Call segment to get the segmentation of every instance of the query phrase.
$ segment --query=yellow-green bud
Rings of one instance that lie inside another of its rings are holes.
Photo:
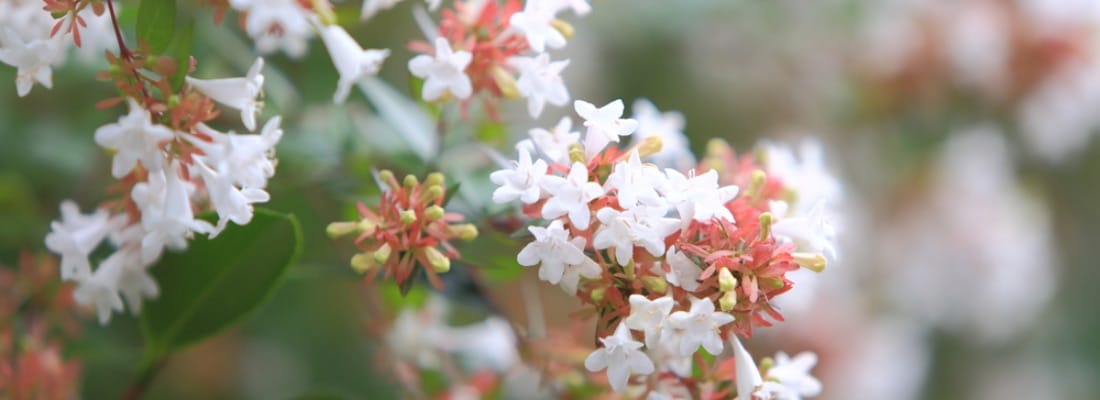
[[[722,295],[719,299],[719,306],[721,310],[725,312],[729,312],[736,306],[737,302],[737,293],[734,291],[728,291]]]
[[[759,369],[761,372],[766,374],[768,370],[770,370],[775,364],[775,360],[770,357],[764,357],[759,363]]]
[[[630,280],[635,280],[635,264],[633,259],[623,266],[623,267],[626,278]]]
[[[586,159],[584,150],[580,143],[574,143],[569,146],[568,153],[569,158],[570,162],[574,162],[585,163]]]
[[[490,73],[505,99],[518,99],[520,94],[517,88],[515,77],[505,69],[499,66],[495,66],[490,69]]]
[[[772,214],[769,212],[763,212],[759,217],[759,223],[760,227],[759,240],[764,240],[771,235],[771,227],[773,220]]]
[[[646,157],[657,153],[661,151],[663,147],[663,142],[660,136],[648,136],[636,147],[640,157]]]
[[[358,222],[346,221],[332,222],[326,227],[326,232],[329,237],[334,239],[354,232],[359,229],[360,224]]]
[[[440,186],[436,185],[437,186],[430,186],[427,190],[423,191],[421,197],[421,201],[429,202],[434,201],[443,197],[444,193],[444,189]]]
[[[762,193],[763,187],[767,180],[767,176],[765,172],[759,169],[753,171],[751,175],[751,179],[748,192],[746,193],[750,196],[757,196]]]
[[[424,253],[432,269],[437,273],[445,273],[449,271],[451,266],[450,259],[447,257],[434,247],[424,247]]]
[[[731,292],[735,290],[737,283],[737,279],[733,276],[731,271],[726,268],[720,268],[719,270],[718,277],[719,287],[722,292]]]
[[[644,286],[650,291],[656,293],[665,293],[668,286],[667,282],[664,278],[656,276],[645,276],[641,278],[641,280]]]
[[[759,278],[758,284],[768,288],[775,289],[781,288],[784,286],[784,282],[781,278],[775,277],[769,277],[765,278]]]
[[[371,220],[364,218],[358,222],[358,228],[360,232],[369,232],[375,229],[377,224]]]
[[[575,30],[570,24],[562,20],[558,19],[551,20],[551,26],[560,32],[567,40],[572,38],[574,36]]]
[[[590,296],[591,300],[598,303],[602,301],[604,297],[606,291],[606,287],[598,287],[600,288],[595,288],[590,291]]]
[[[400,221],[403,225],[407,226],[418,221],[414,210],[404,210],[399,213],[400,217]]]
[[[796,252],[791,254],[797,264],[803,267],[819,273],[823,271],[827,265],[827,260],[823,254],[819,253]]]
[[[472,224],[458,224],[454,225],[450,225],[449,228],[451,234],[457,237],[462,240],[468,241],[476,239],[478,235],[478,230],[476,226]]]
[[[419,182],[418,178],[414,175],[405,175],[403,182],[403,185],[407,188],[412,188],[418,185],[420,183]]]
[[[438,172],[434,172],[427,175],[425,180],[425,184],[429,186],[440,186],[444,184],[445,178],[443,174]]]
[[[353,255],[350,261],[350,265],[352,269],[361,274],[365,273],[369,270],[375,265],[374,258],[370,253],[358,253]]]
[[[444,209],[437,205],[433,205],[425,209],[424,214],[425,218],[429,221],[437,220],[443,217],[445,213]]]
[[[387,244],[383,244],[374,252],[373,256],[375,262],[379,264],[383,264],[387,262],[392,252],[392,248]]]
[[[382,170],[378,172],[378,179],[380,180],[390,187],[391,190],[397,190],[400,188],[392,171],[388,170]]]

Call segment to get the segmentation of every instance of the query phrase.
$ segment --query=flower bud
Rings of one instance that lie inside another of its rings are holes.
[[[369,219],[364,218],[358,222],[358,228],[360,232],[369,232],[374,230],[378,226],[375,222]]]
[[[443,208],[437,205],[433,205],[427,208],[426,208],[423,215],[429,221],[434,221],[440,219],[444,216],[445,212]]]
[[[400,221],[403,225],[407,226],[412,224],[416,222],[417,218],[416,214],[414,210],[404,210],[399,213],[400,217]]]
[[[640,157],[646,157],[657,153],[661,151],[663,147],[663,142],[660,136],[648,136],[636,147]]]
[[[445,178],[443,174],[438,172],[435,172],[428,174],[425,180],[425,185],[430,186],[441,186],[445,183]]]
[[[390,190],[397,190],[400,188],[398,184],[392,171],[388,170],[382,170],[378,172],[378,179],[384,183],[389,186]]]
[[[762,285],[767,288],[773,289],[777,289],[782,288],[785,284],[783,279],[776,277],[767,277],[765,278],[760,278],[758,282]]]
[[[598,303],[602,301],[604,297],[606,291],[606,287],[599,287],[591,290],[589,293],[590,298],[593,302]]]
[[[476,239],[478,235],[478,230],[476,226],[472,224],[458,224],[454,225],[450,225],[448,229],[449,229],[450,234],[462,240],[468,241]]]
[[[447,257],[434,247],[424,247],[424,253],[432,269],[437,273],[445,273],[449,271],[451,266],[450,259]]]
[[[827,260],[823,254],[819,253],[797,252],[791,253],[791,254],[797,264],[803,267],[819,273],[823,271],[827,264]]]
[[[645,276],[641,278],[643,285],[650,291],[656,293],[665,293],[668,286],[667,282],[664,278],[656,276]]]
[[[585,163],[585,152],[583,148],[580,143],[574,143],[569,146],[568,154],[570,162],[574,162]]]
[[[728,291],[719,298],[719,305],[720,309],[724,312],[729,312],[736,306],[737,302],[737,293],[734,291]]]
[[[719,268],[718,279],[720,291],[725,292],[732,292],[735,290],[737,283],[737,279],[733,276],[731,271],[726,268]]]
[[[392,248],[387,244],[384,244],[375,251],[373,256],[375,262],[379,264],[383,264],[387,262],[392,252]]]
[[[410,189],[418,185],[419,185],[419,181],[417,177],[414,175],[405,175],[403,182],[403,184],[406,188]]]
[[[567,40],[572,38],[574,36],[575,30],[572,25],[562,20],[558,19],[554,19],[550,23],[552,27],[560,32]]]
[[[329,237],[334,239],[354,232],[359,229],[360,222],[344,221],[330,223],[326,228],[326,232]]]
[[[759,235],[758,240],[763,241],[771,235],[771,227],[773,220],[772,214],[769,212],[763,212],[759,217],[759,221],[760,231]]]
[[[421,202],[433,202],[438,199],[442,198],[444,194],[444,189],[440,186],[431,186],[422,192],[418,200]]]
[[[503,68],[499,66],[494,66],[490,69],[490,73],[493,79],[500,91],[503,97],[507,99],[516,99],[520,98],[520,94],[517,89],[516,80],[514,76]]]
[[[759,196],[762,192],[767,179],[767,174],[763,171],[758,169],[753,171],[751,175],[751,179],[748,190],[746,193],[748,196],[753,197]]]
[[[352,256],[350,262],[351,268],[362,275],[376,265],[374,258],[375,256],[369,253],[365,252],[363,253],[358,253]]]

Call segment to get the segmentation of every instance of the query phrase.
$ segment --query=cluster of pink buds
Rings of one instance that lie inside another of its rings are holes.
[[[448,9],[441,11],[441,21],[437,31],[427,32],[432,43],[413,41],[409,46],[411,50],[423,53],[409,61],[409,69],[412,74],[424,80],[421,96],[426,102],[442,99],[447,95],[460,99],[465,110],[475,93],[486,93],[485,108],[492,117],[496,115],[495,108],[490,99],[525,97],[528,102],[528,111],[533,118],[540,115],[546,104],[564,106],[571,98],[560,76],[570,60],[551,61],[547,48],[563,48],[574,30],[569,24],[557,18],[558,13],[570,8],[577,15],[586,14],[590,9],[586,0],[529,0],[521,7],[518,0],[494,1],[471,1],[455,1],[453,10]]]
[[[196,233],[217,236],[231,221],[242,226],[252,221],[254,203],[268,202],[267,181],[275,172],[274,148],[282,135],[279,116],[269,119],[257,134],[240,135],[233,132],[220,132],[205,124],[220,115],[216,103],[240,112],[241,122],[250,132],[257,128],[256,117],[262,104],[257,101],[263,84],[263,60],[258,58],[245,77],[207,80],[184,75],[193,70],[193,64],[150,53],[147,49],[129,49],[118,35],[119,55],[108,54],[109,69],[99,76],[116,84],[120,95],[100,102],[101,109],[125,103],[130,111],[116,122],[101,126],[94,134],[95,142],[112,153],[111,175],[120,181],[109,190],[116,197],[100,205],[93,214],[81,214],[75,202],[65,201],[61,206],[61,220],[53,222],[45,245],[61,257],[61,279],[77,282],[74,297],[79,304],[95,306],[101,323],[107,323],[113,311],[122,311],[124,297],[132,313],[140,312],[142,300],[158,296],[158,286],[147,271],[159,258],[165,249],[182,250]],[[93,269],[91,255],[106,240],[116,249]],[[216,224],[194,216],[204,210],[216,211]],[[111,2],[106,2],[113,20],[114,12]]]
[[[522,202],[525,215],[542,222],[528,228],[534,238],[516,257],[520,265],[539,266],[539,279],[558,285],[587,305],[599,316],[596,335],[603,346],[588,356],[583,365],[592,372],[606,369],[610,386],[617,391],[625,390],[633,375],[650,376],[643,393],[655,392],[662,376],[690,377],[693,356],[701,349],[714,356],[722,354],[727,342],[740,346],[736,336],[751,337],[753,327],[768,326],[784,318],[771,301],[794,287],[787,274],[802,267],[821,272],[828,259],[813,242],[831,248],[832,231],[826,220],[788,217],[787,199],[800,188],[787,185],[753,157],[737,157],[716,141],[709,156],[695,169],[684,171],[643,163],[641,159],[660,151],[662,139],[654,135],[625,150],[610,146],[639,128],[636,120],[623,118],[623,103],[618,100],[600,108],[583,101],[575,101],[575,109],[587,128],[582,140],[580,134],[561,130],[550,133],[554,140],[543,138],[518,146],[519,158],[511,167],[492,173],[491,180],[500,187],[493,194],[494,202]],[[697,394],[701,383],[698,379],[681,382]],[[757,385],[737,390],[744,396],[757,390]]]
[[[458,258],[459,254],[449,241],[456,239],[469,241],[477,237],[478,231],[474,225],[460,222],[465,218],[460,214],[444,211],[446,195],[443,174],[431,173],[422,183],[415,175],[408,175],[399,183],[392,172],[384,170],[377,175],[383,190],[377,207],[372,209],[362,202],[357,204],[360,217],[357,221],[332,222],[327,229],[328,234],[333,238],[349,234],[356,234],[355,243],[362,251],[351,258],[351,267],[361,273],[365,273],[368,281],[373,280],[377,274],[372,272],[380,268],[385,278],[392,278],[400,287],[405,288],[412,284],[417,272],[422,269],[433,286],[440,289],[443,285],[437,274],[449,272],[452,259]]]

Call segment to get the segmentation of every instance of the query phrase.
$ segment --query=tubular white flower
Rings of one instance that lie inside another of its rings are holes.
[[[568,8],[572,10],[576,15],[581,16],[588,14],[591,10],[591,6],[588,4],[588,0],[545,0],[554,5],[551,7],[558,11]]]
[[[262,103],[258,103],[256,99],[261,92],[264,81],[262,70],[264,63],[263,58],[257,58],[249,70],[246,77],[239,78],[212,79],[208,80],[186,77],[186,82],[200,92],[223,105],[240,110],[242,123],[250,131],[255,130],[256,116]]]
[[[350,92],[351,86],[364,78],[377,74],[380,69],[381,65],[390,53],[390,49],[371,49],[365,50],[341,27],[337,25],[319,27],[320,35],[339,75],[336,91],[333,98],[334,103],[343,104]]]
[[[566,46],[566,37],[551,24],[559,7],[554,3],[558,0],[528,0],[523,10],[512,15],[509,21],[510,27],[523,34],[531,48],[537,53],[543,53],[547,46],[557,49]]]
[[[634,246],[642,246],[651,254],[656,257],[662,257],[665,252],[665,238],[679,229],[680,221],[664,217],[667,207],[638,207],[624,211],[620,211],[606,206],[597,212],[597,217],[602,224],[593,237],[593,248],[602,249],[615,248],[614,254],[619,265],[626,265],[633,260]]]
[[[625,388],[630,376],[634,374],[648,375],[654,371],[654,365],[645,353],[639,350],[643,347],[642,343],[634,340],[625,324],[620,323],[613,335],[598,339],[603,343],[604,347],[597,349],[586,358],[585,363],[586,369],[592,372],[607,369],[608,380],[613,390],[620,392]]]
[[[646,346],[650,348],[655,347],[659,340],[661,327],[671,311],[675,301],[667,295],[654,300],[650,300],[644,296],[638,294],[634,294],[629,297],[630,309],[630,314],[624,319],[622,323],[631,329],[644,332]]]
[[[660,138],[662,146],[657,153],[646,158],[660,166],[674,168],[678,170],[687,170],[696,164],[695,158],[689,147],[688,139],[683,132],[686,120],[680,112],[660,112],[653,103],[646,99],[637,99],[632,105],[632,118],[638,121],[638,127],[633,136],[633,143],[637,144],[650,137]]]
[[[826,214],[825,205],[825,199],[821,198],[803,215],[799,215],[780,218],[772,226],[772,232],[779,238],[789,241],[799,241],[805,245],[809,251],[825,254],[830,260],[836,260],[836,232]],[[770,206],[780,212],[785,211],[785,206],[778,202]]]
[[[215,171],[205,164],[201,158],[196,158],[191,171],[197,171],[202,178],[211,203],[220,217],[214,229],[209,232],[210,238],[214,238],[224,230],[229,220],[239,225],[247,225],[253,217],[253,203],[262,203],[270,200],[270,196],[266,191],[256,188],[247,188],[239,189],[234,186],[230,177]]]
[[[737,400],[752,400],[754,391],[763,384],[763,380],[757,367],[752,357],[747,351],[736,335],[731,335],[730,343],[733,347],[736,374]]]
[[[696,298],[690,296],[691,306],[689,311],[678,311],[671,314],[666,323],[662,332],[662,340],[672,340],[678,344],[679,355],[686,356],[691,355],[701,346],[712,355],[719,355],[723,349],[723,344],[719,334],[719,327],[734,321],[734,317],[727,313],[715,311],[714,303],[708,298]]]
[[[547,102],[557,106],[563,106],[568,102],[570,95],[560,75],[562,71],[569,63],[569,59],[551,62],[547,53],[541,53],[534,57],[512,57],[507,60],[508,64],[519,71],[519,77],[515,84],[519,93],[528,99],[528,110],[531,117],[538,118]]]
[[[690,170],[686,176],[682,173],[673,169],[666,169],[667,185],[661,188],[666,200],[674,207],[685,224],[693,219],[700,222],[709,222],[713,217],[733,222],[734,218],[731,212],[724,205],[738,195],[739,188],[733,185],[718,187],[718,173],[714,170],[710,170],[703,174],[695,175],[695,170]]]
[[[259,135],[239,135],[232,132],[226,133],[219,132],[201,124],[196,129],[210,137],[212,141],[201,140],[189,135],[185,137],[206,154],[202,157],[208,166],[226,177],[235,185],[246,188],[262,189],[266,187],[267,180],[274,175],[276,164],[274,157],[275,148],[283,133],[280,127],[281,117],[276,116],[266,122]]]
[[[810,374],[810,370],[817,364],[817,355],[812,352],[801,352],[792,359],[785,352],[779,351],[774,358],[775,364],[768,370],[766,379],[779,382],[778,398],[788,400],[800,400],[804,397],[811,397],[819,395],[822,391],[822,383]]]
[[[245,24],[245,30],[255,42],[259,53],[266,54],[281,50],[292,58],[302,58],[306,53],[308,39],[313,35],[309,20],[314,14],[302,8],[296,0],[231,0],[230,4],[234,9],[247,13]]]
[[[552,219],[567,215],[572,224],[578,229],[589,229],[591,213],[588,203],[603,195],[605,190],[597,183],[589,181],[587,167],[579,162],[572,164],[568,176],[564,178],[556,176],[547,176],[542,179],[542,186],[551,196],[543,206],[541,211],[543,218]]]
[[[604,185],[605,191],[616,190],[619,204],[622,208],[631,209],[639,206],[658,207],[664,207],[667,202],[657,193],[657,188],[664,186],[665,176],[655,167],[643,164],[637,151],[631,152],[627,160],[616,163],[613,168],[613,172],[608,176]]]
[[[55,38],[44,38],[25,41],[12,29],[5,27],[0,30],[0,61],[17,68],[16,78],[17,94],[21,97],[28,95],[35,82],[48,89],[52,88],[52,65],[58,63],[64,55],[65,48],[61,43],[61,35]]]
[[[533,154],[540,154],[546,160],[553,163],[570,164],[568,152],[571,145],[579,143],[580,133],[572,130],[572,120],[568,117],[564,117],[550,130],[536,128],[529,130],[530,138],[522,140],[516,144],[517,151],[525,150]]]
[[[699,284],[698,279],[701,275],[702,269],[685,254],[675,247],[670,247],[666,255],[666,261],[670,267],[671,271],[666,274],[666,278],[669,284],[680,287],[689,292],[693,292],[698,288]]]
[[[88,257],[99,245],[115,225],[107,211],[103,209],[97,209],[94,213],[86,215],[80,213],[78,206],[71,200],[65,200],[60,204],[61,220],[51,222],[51,232],[45,237],[45,244],[49,250],[61,256],[60,269],[61,280],[78,280],[88,276],[92,273]]]
[[[464,50],[453,51],[445,38],[440,37],[435,39],[435,55],[431,56],[424,54],[418,55],[409,61],[408,68],[413,75],[425,79],[422,91],[422,98],[426,101],[433,101],[438,99],[448,92],[460,99],[466,99],[472,95],[472,83],[464,71],[472,60],[472,53]]]
[[[522,148],[519,152],[519,159],[514,168],[495,171],[490,174],[490,180],[495,184],[501,186],[493,192],[492,198],[495,203],[507,203],[518,199],[525,204],[531,204],[537,202],[541,196],[541,182],[548,172],[548,167],[546,161],[540,159],[532,162],[530,154]]]
[[[113,311],[121,311],[125,308],[117,286],[118,278],[126,261],[126,254],[120,251],[115,252],[101,263],[93,274],[79,281],[76,288],[73,292],[73,300],[78,304],[95,307],[100,324],[104,325],[109,322]]]
[[[581,276],[591,279],[599,277],[601,271],[598,265],[583,252],[585,239],[580,237],[570,238],[568,231],[563,228],[563,222],[559,220],[554,220],[545,228],[532,226],[527,229],[535,236],[535,240],[527,244],[520,252],[517,257],[518,264],[529,267],[540,264],[539,278],[552,284],[561,284],[567,292],[575,293],[578,281]]]
[[[121,117],[117,123],[105,125],[97,129],[94,136],[96,143],[105,148],[116,150],[112,163],[112,175],[116,178],[121,178],[130,173],[139,160],[144,168],[151,172],[160,170],[164,167],[165,157],[159,147],[160,143],[172,139],[175,135],[173,131],[167,127],[152,123],[149,112],[133,100],[129,99],[130,112],[125,116]]]
[[[586,156],[590,158],[612,142],[619,143],[619,136],[627,136],[633,133],[638,127],[638,121],[631,119],[622,119],[624,108],[622,100],[617,99],[600,108],[596,108],[593,104],[580,100],[573,102],[576,113],[585,120],[584,125],[587,129],[584,140]]]
[[[195,219],[190,201],[187,185],[178,174],[179,165],[174,163],[169,168],[150,173],[147,181],[136,184],[131,193],[131,197],[141,212],[141,223],[146,233],[141,242],[141,259],[143,263],[151,263],[158,259],[165,247],[176,250],[186,249],[188,239],[192,237],[194,232],[209,233],[214,229],[208,222]]]

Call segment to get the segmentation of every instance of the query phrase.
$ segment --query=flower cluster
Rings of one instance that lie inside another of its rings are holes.
[[[20,97],[27,96],[36,83],[48,89],[53,87],[52,69],[63,64],[70,48],[68,43],[73,43],[87,55],[96,55],[113,42],[109,17],[105,15],[103,3],[47,1],[35,0],[11,0],[0,2],[0,62],[17,68],[16,81],[17,92]],[[52,14],[63,15],[56,22]]]
[[[418,270],[423,270],[432,284],[438,288],[443,287],[438,274],[450,271],[451,259],[459,258],[459,254],[449,241],[454,239],[473,240],[478,232],[474,225],[458,223],[465,219],[461,214],[445,212],[444,208],[446,193],[443,174],[433,172],[422,182],[413,175],[407,175],[402,182],[398,182],[392,172],[383,169],[378,175],[383,192],[376,208],[372,209],[362,202],[358,203],[359,219],[355,221],[334,222],[328,226],[327,231],[332,238],[356,233],[355,242],[362,252],[352,257],[351,266],[361,274],[380,267],[385,277],[392,278],[402,287],[412,283]],[[373,280],[376,274],[366,274],[368,280]]]
[[[99,76],[115,83],[121,95],[99,103],[104,108],[125,102],[130,110],[116,122],[101,126],[94,134],[95,142],[112,153],[111,175],[120,180],[111,190],[118,197],[105,203],[91,214],[81,214],[75,202],[66,201],[61,204],[61,219],[53,222],[45,245],[61,257],[61,279],[77,282],[74,298],[79,304],[95,306],[101,323],[108,322],[113,311],[122,311],[124,298],[133,313],[140,312],[143,299],[157,297],[159,288],[147,271],[166,249],[183,250],[195,233],[217,236],[231,221],[242,226],[252,221],[253,204],[269,201],[266,184],[275,171],[274,148],[282,136],[279,116],[268,119],[258,134],[244,135],[218,131],[205,124],[220,115],[216,103],[240,112],[242,124],[250,131],[256,129],[256,116],[261,105],[256,98],[261,94],[263,60],[258,58],[245,77],[207,80],[183,75],[194,69],[176,60],[123,46],[118,56],[107,53],[111,67]],[[92,254],[107,240],[116,250],[92,268]],[[218,214],[215,224],[195,217],[195,213],[210,208]]]
[[[788,273],[802,267],[820,272],[834,255],[833,230],[819,207],[800,208],[803,202],[814,203],[819,195],[776,177],[754,156],[737,157],[723,142],[711,143],[709,154],[697,168],[684,171],[643,163],[641,159],[659,152],[663,139],[654,134],[625,150],[608,145],[636,132],[639,122],[623,117],[624,105],[619,99],[602,107],[576,100],[575,109],[587,128],[584,134],[568,132],[570,123],[548,135],[534,136],[518,145],[519,159],[512,166],[492,173],[490,179],[499,186],[493,194],[494,202],[521,202],[526,215],[546,223],[528,227],[534,238],[516,257],[520,265],[539,266],[539,279],[558,285],[592,307],[600,316],[597,335],[603,346],[588,356],[584,364],[589,371],[607,370],[609,383],[617,392],[626,389],[632,375],[689,377],[692,357],[700,348],[713,355],[721,355],[727,341],[736,341],[736,335],[751,337],[753,327],[766,326],[783,319],[771,300],[793,288]]]
[[[513,98],[522,96],[527,99],[529,112],[532,117],[539,116],[547,103],[562,107],[571,99],[560,75],[570,60],[551,61],[547,48],[561,49],[573,30],[569,24],[557,18],[557,14],[569,8],[577,15],[585,15],[590,9],[586,0],[529,0],[521,7],[517,0],[503,1],[455,1],[453,9],[442,10],[438,31],[427,32],[432,43],[414,42],[409,46],[412,50],[424,53],[410,60],[408,66],[412,75],[424,79],[421,95],[425,101],[441,100],[446,95],[462,100],[465,107],[475,93],[487,93],[490,98]],[[495,113],[493,105],[486,100],[486,108],[491,116]]]

